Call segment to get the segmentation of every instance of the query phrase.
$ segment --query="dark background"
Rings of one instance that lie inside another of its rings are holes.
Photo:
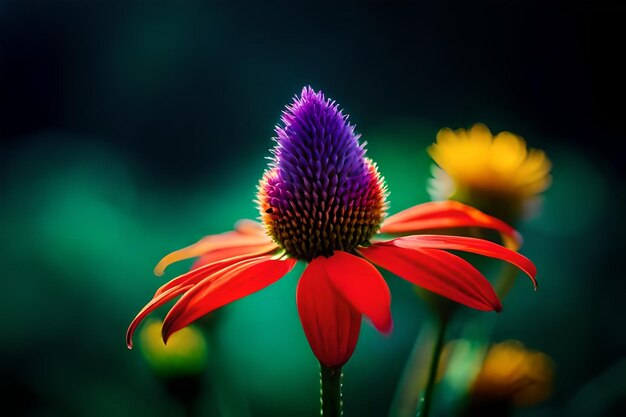
[[[527,416],[610,415],[624,408],[625,311],[621,299],[625,292],[619,239],[624,231],[622,152],[623,107],[612,103],[623,99],[623,29],[624,9],[614,4],[564,1],[367,2],[357,5],[243,5],[224,2],[13,1],[0,1],[0,157],[2,316],[0,352],[1,408],[17,406],[19,415],[55,416],[76,415],[177,415],[180,411],[164,394],[136,350],[128,352],[122,343],[126,325],[159,284],[149,273],[159,257],[206,234],[225,231],[240,217],[257,217],[252,201],[282,108],[305,84],[324,91],[349,113],[389,183],[393,212],[428,199],[425,189],[430,163],[425,152],[439,128],[485,123],[495,132],[509,130],[525,137],[530,146],[544,148],[554,164],[554,184],[546,195],[543,215],[519,227],[527,240],[523,252],[538,264],[542,291],[534,295],[525,281],[517,283],[499,319],[495,340],[515,338],[552,356],[557,367],[555,391],[549,402],[518,413]],[[248,405],[232,408],[231,415],[316,415],[317,371],[295,314],[295,273],[275,286],[225,309],[220,338],[225,353],[219,359],[237,393]],[[346,370],[346,415],[384,416],[404,362],[426,313],[408,286],[391,277],[396,332],[384,339],[366,325],[357,350]]]

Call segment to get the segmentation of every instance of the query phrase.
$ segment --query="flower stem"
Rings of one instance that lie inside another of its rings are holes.
[[[321,380],[320,399],[320,415],[326,417],[341,417],[343,414],[343,406],[342,391],[341,393],[343,372],[341,367],[330,368],[320,364],[320,376]]]
[[[423,325],[415,340],[413,347],[398,385],[390,408],[389,417],[413,417],[418,406],[421,394],[421,389],[426,380],[428,371],[424,365],[429,363],[431,350],[435,342],[435,334],[438,328],[434,321],[428,320]]]
[[[439,317],[437,321],[437,337],[433,348],[428,378],[422,399],[419,405],[417,413],[417,417],[428,417],[432,401],[432,397],[434,389],[440,358],[443,346],[444,336],[448,321],[447,319]]]

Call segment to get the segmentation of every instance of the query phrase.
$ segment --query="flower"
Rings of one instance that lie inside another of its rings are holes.
[[[428,152],[437,165],[433,167],[433,179],[431,179],[429,191],[433,200],[453,199],[473,206],[510,223],[535,211],[538,205],[537,196],[549,187],[551,180],[549,173],[551,164],[543,151],[536,149],[527,149],[526,143],[521,137],[509,132],[501,132],[494,137],[488,128],[482,124],[475,124],[470,130],[460,129],[454,131],[447,128],[442,129],[437,133],[436,143],[429,147]]]
[[[260,181],[258,200],[262,223],[246,220],[239,222],[233,231],[206,237],[195,244],[167,255],[154,270],[159,276],[169,264],[186,258],[199,257],[191,270],[162,286],[131,323],[127,333],[127,344],[131,348],[134,329],[153,310],[181,295],[163,321],[162,335],[165,341],[175,332],[216,309],[268,286],[287,274],[299,260],[308,263],[297,286],[296,300],[301,323],[312,350],[322,365],[331,368],[340,367],[348,361],[356,346],[363,314],[369,319],[378,331],[385,333],[392,329],[390,290],[375,264],[415,284],[479,310],[501,310],[501,304],[489,282],[471,264],[446,250],[467,251],[505,260],[517,266],[535,280],[535,267],[526,257],[497,244],[476,238],[438,235],[413,235],[384,240],[377,238],[381,234],[403,234],[454,227],[482,227],[496,230],[512,240],[519,238],[512,228],[498,220],[457,202],[428,203],[408,209],[383,221],[387,209],[385,184],[374,163],[365,156],[365,149],[354,129],[335,103],[308,87],[282,112],[282,126],[277,127],[272,162]]]
[[[166,346],[162,340],[161,333],[162,321],[153,319],[144,325],[139,335],[141,351],[147,362],[156,374],[169,377],[199,374],[203,372],[207,363],[208,351],[208,344],[202,332],[194,326],[188,326],[172,336]]]
[[[487,354],[480,370],[472,384],[471,395],[475,401],[484,403],[490,401],[505,402],[518,406],[527,406],[534,405],[548,398],[551,394],[554,375],[554,366],[550,358],[544,353],[526,349],[522,343],[512,340],[492,345]]]

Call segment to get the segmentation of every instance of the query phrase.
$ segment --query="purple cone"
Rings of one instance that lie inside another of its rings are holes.
[[[352,251],[357,245],[366,243],[378,229],[384,215],[385,205],[385,186],[374,165],[365,156],[365,149],[358,141],[359,136],[335,103],[309,87],[305,87],[302,92],[284,112],[281,118],[283,126],[276,126],[276,145],[272,151],[274,158],[259,187],[259,202],[264,223],[275,241],[295,257],[310,260],[319,255],[331,256],[334,250]]]

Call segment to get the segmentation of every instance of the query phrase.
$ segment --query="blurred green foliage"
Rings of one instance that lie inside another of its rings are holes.
[[[441,126],[459,127],[483,120],[495,131],[506,129],[523,135],[530,146],[544,148],[554,164],[554,185],[546,192],[543,214],[520,227],[526,241],[522,250],[539,268],[540,292],[534,293],[529,282],[517,281],[498,317],[494,340],[514,338],[550,355],[557,365],[554,397],[537,407],[519,412],[520,416],[574,415],[587,407],[579,392],[594,392],[593,409],[614,411],[624,407],[624,394],[611,367],[625,354],[626,336],[621,327],[626,311],[619,297],[626,289],[620,268],[619,241],[624,232],[624,203],[617,197],[624,184],[616,167],[576,137],[533,118],[534,96],[516,96],[507,74],[488,79],[477,68],[457,77],[448,64],[459,61],[457,45],[463,27],[444,36],[438,27],[449,15],[428,5],[424,15],[398,1],[397,10],[381,12],[378,5],[328,17],[324,12],[254,9],[241,13],[219,4],[141,6],[122,2],[35,2],[31,5],[9,2],[0,6],[4,60],[0,67],[8,102],[2,102],[0,164],[0,267],[3,290],[0,354],[0,413],[17,406],[15,416],[175,416],[184,413],[154,377],[138,350],[127,351],[124,341],[126,326],[160,284],[189,268],[190,261],[171,267],[165,277],[155,278],[150,271],[161,256],[207,235],[228,230],[239,218],[256,218],[255,187],[264,170],[273,131],[283,105],[307,82],[341,102],[368,143],[368,155],[377,162],[390,190],[391,213],[426,200],[430,163],[425,150]],[[223,308],[208,328],[211,357],[201,415],[246,416],[317,416],[318,368],[298,321],[295,292],[300,266],[272,287]],[[345,368],[345,415],[350,416],[386,416],[399,375],[427,312],[408,283],[386,273],[393,295],[394,333],[384,338],[366,323],[352,360]],[[616,389],[598,391],[586,384],[607,371]],[[511,42],[522,48],[525,43],[507,36],[481,56],[492,59]],[[475,52],[490,37],[470,37]],[[461,322],[453,323],[450,336],[460,331]],[[419,28],[410,22],[422,15]],[[464,308],[467,318],[478,314]]]
[[[227,230],[239,217],[255,218],[254,186],[263,169],[263,154],[259,154],[257,167],[245,167],[228,179],[218,180],[209,176],[201,188],[167,188],[146,178],[147,174],[102,145],[67,146],[61,134],[33,137],[26,148],[18,150],[9,164],[2,193],[2,228],[3,232],[2,267],[5,288],[3,334],[1,349],[2,370],[13,383],[28,386],[34,415],[172,415],[173,411],[137,351],[128,351],[124,345],[125,327],[160,284],[189,268],[189,261],[173,267],[163,279],[151,275],[153,265],[164,253],[192,242],[206,234]],[[602,315],[604,295],[616,289],[607,287],[610,265],[605,265],[610,239],[589,239],[600,229],[606,237],[616,232],[609,225],[614,204],[608,199],[613,179],[598,172],[598,165],[577,148],[547,149],[554,162],[554,184],[546,194],[543,214],[521,228],[526,242],[522,250],[539,268],[540,291],[535,293],[527,280],[517,282],[498,318],[495,339],[516,338],[553,356],[557,366],[557,388],[554,398],[543,407],[555,414],[576,392],[584,381],[603,362],[595,356],[612,354],[610,346],[620,337]],[[226,307],[211,330],[220,376],[213,386],[223,388],[233,404],[224,404],[225,409],[247,403],[245,410],[253,415],[315,415],[317,406],[318,370],[298,321],[294,293],[301,266],[284,279],[265,290]],[[352,415],[384,415],[411,344],[425,317],[425,309],[407,283],[387,273],[393,295],[394,333],[384,338],[365,323],[355,355],[346,368],[345,386],[346,412]],[[420,124],[368,134],[369,155],[378,162],[391,190],[392,212],[425,200],[429,163],[424,151],[436,130]],[[68,150],[61,157],[48,158],[52,147]],[[581,204],[581,195],[593,203]],[[467,317],[478,314],[466,309]]]

